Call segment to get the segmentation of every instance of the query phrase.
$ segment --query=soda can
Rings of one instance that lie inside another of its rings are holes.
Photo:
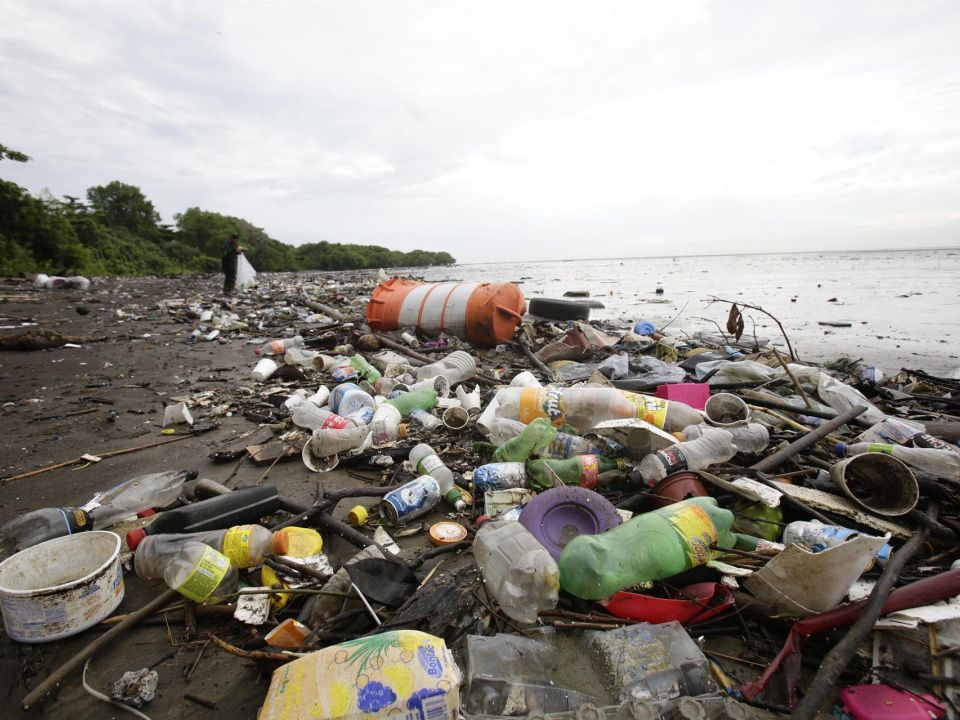
[[[399,525],[425,514],[438,504],[441,496],[441,491],[438,481],[430,475],[423,475],[386,494],[380,504],[380,513],[384,520],[393,525]]]

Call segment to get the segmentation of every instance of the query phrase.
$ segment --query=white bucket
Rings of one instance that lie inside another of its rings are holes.
[[[112,613],[124,597],[124,583],[119,558],[121,539],[114,532],[90,531],[51,540],[26,549],[0,563],[0,607],[6,632],[13,640],[29,643],[47,642],[71,636],[96,625]]]

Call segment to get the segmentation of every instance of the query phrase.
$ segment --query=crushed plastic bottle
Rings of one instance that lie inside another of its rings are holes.
[[[283,355],[288,350],[292,348],[305,348],[305,343],[304,338],[299,335],[289,338],[275,339],[268,342],[263,345],[257,350],[257,354],[265,356]]]
[[[557,430],[545,418],[537,418],[530,423],[516,436],[508,440],[497,448],[492,457],[493,462],[524,462],[536,452],[546,447],[556,438]]]
[[[639,466],[639,470],[644,482],[651,487],[667,476],[683,470],[697,470],[731,459],[737,452],[732,435],[727,430],[713,429],[694,440],[682,442],[660,450],[643,458]]]
[[[769,432],[764,425],[757,423],[747,423],[740,425],[736,425],[723,428],[726,432],[730,433],[737,451],[748,454],[755,454],[763,451],[769,445]],[[674,434],[682,441],[694,440],[718,429],[712,425],[700,424],[686,427],[679,433]]]
[[[93,523],[91,516],[80,508],[59,507],[36,510],[20,516],[0,527],[0,560],[8,557],[24,549],[52,539],[92,529]]]

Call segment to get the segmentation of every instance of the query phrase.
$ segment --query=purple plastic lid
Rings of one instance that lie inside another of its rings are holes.
[[[579,486],[566,486],[547,490],[537,495],[525,505],[518,520],[547,550],[555,560],[559,558],[566,544],[579,535],[600,534],[620,524],[622,519],[612,504],[596,492]]]

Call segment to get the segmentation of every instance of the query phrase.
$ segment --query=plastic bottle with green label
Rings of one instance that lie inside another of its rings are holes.
[[[519,434],[500,445],[493,454],[492,462],[524,462],[538,451],[550,445],[557,435],[557,429],[552,426],[549,421],[544,418],[537,418],[530,423]]]
[[[266,528],[258,525],[240,525],[228,529],[186,534],[167,534],[149,535],[141,539],[131,549],[135,551],[134,560],[134,568],[138,576],[148,581],[162,578],[165,568],[187,542],[198,542],[209,546],[226,555],[233,565],[239,568],[254,567],[263,563],[265,557],[274,554],[283,554],[275,546],[274,534]]]
[[[850,444],[838,443],[835,447],[836,454],[840,457],[848,457],[869,452],[889,454],[911,467],[934,476],[955,479],[960,479],[960,454],[947,450],[928,448],[914,448],[897,445],[878,443],[860,443]]]
[[[191,541],[183,544],[162,573],[167,585],[189,599],[199,603],[217,604],[232,598],[239,591],[239,573],[227,557],[215,549],[200,542]]]
[[[621,476],[626,469],[626,462],[622,459],[613,459],[591,454],[587,454],[565,459],[537,459],[527,463],[528,487],[537,490],[551,488],[557,485],[578,485],[590,489],[594,489],[617,476]],[[612,471],[621,471],[615,476]],[[598,479],[602,475],[606,475],[603,480]]]
[[[751,550],[757,550],[759,539],[731,531],[734,514],[718,506],[713,497],[696,497],[638,516],[619,526],[599,535],[581,535],[570,541],[564,549],[559,560],[561,588],[577,597],[593,600],[606,598],[620,590],[641,583],[669,578],[705,563],[715,556],[714,546]]]

